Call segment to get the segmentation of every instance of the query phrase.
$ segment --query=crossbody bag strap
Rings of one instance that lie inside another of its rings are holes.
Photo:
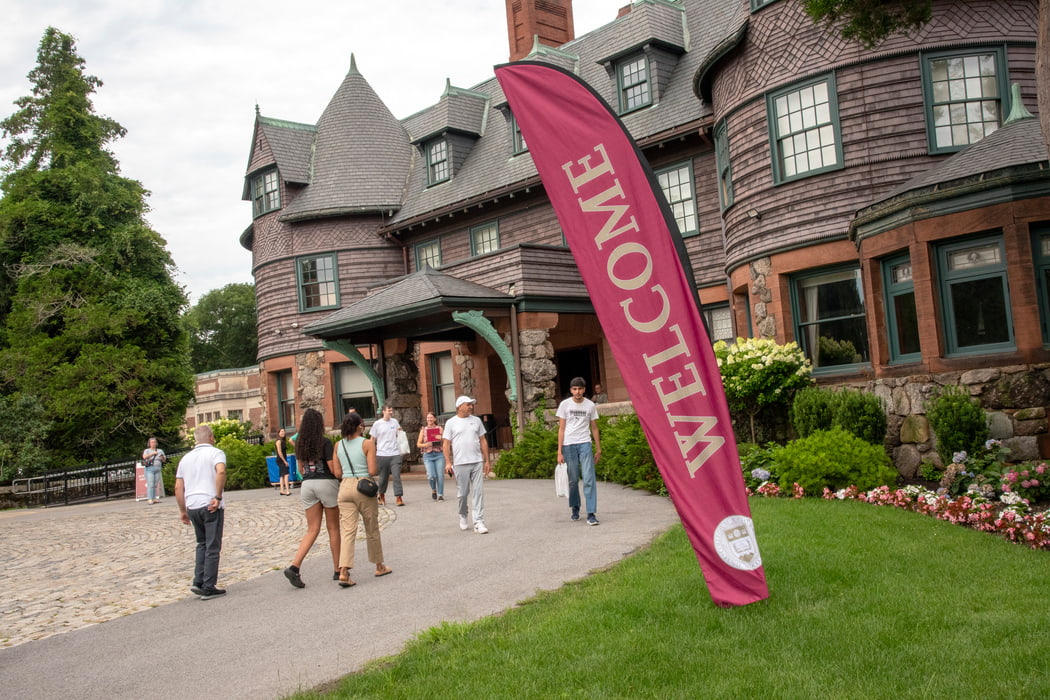
[[[345,440],[341,440],[340,445],[343,452],[351,469],[352,475],[354,478],[358,478],[356,475],[356,470],[346,450],[345,445]]]

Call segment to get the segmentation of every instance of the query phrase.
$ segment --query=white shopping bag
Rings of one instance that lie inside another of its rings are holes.
[[[556,493],[557,497],[567,497],[569,493],[569,486],[566,462],[559,462],[556,467],[554,477]]]

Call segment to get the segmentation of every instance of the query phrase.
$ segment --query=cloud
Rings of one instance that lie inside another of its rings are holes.
[[[250,203],[240,201],[257,103],[265,116],[314,124],[349,69],[351,52],[356,56],[358,68],[395,115],[401,119],[438,101],[448,79],[458,87],[471,87],[492,77],[492,66],[505,61],[509,54],[504,4],[493,0],[404,0],[400,2],[372,3],[305,0],[292,4],[270,0],[136,0],[8,0],[0,33],[0,118],[14,112],[13,100],[30,93],[26,75],[35,65],[37,47],[47,25],[74,35],[88,72],[104,81],[93,99],[97,112],[121,122],[129,134],[112,146],[124,176],[139,180],[150,192],[148,222],[163,236],[180,271],[179,279],[193,298],[231,282],[252,282],[250,253],[239,246],[238,238],[251,220]],[[578,36],[615,18],[617,9],[629,0],[574,0],[574,22]]]

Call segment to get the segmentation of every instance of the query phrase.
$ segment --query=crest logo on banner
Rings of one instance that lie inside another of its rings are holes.
[[[696,289],[674,218],[647,163],[621,122],[600,97],[574,75],[550,65],[522,61],[497,67],[496,74],[556,213],[668,490],[696,553],[713,602],[721,606],[744,605],[769,597],[720,375],[699,309]]]

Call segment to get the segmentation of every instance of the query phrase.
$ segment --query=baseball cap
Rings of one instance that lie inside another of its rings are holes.
[[[476,399],[464,395],[457,398],[455,405],[457,408],[463,404],[472,403],[476,403]]]

